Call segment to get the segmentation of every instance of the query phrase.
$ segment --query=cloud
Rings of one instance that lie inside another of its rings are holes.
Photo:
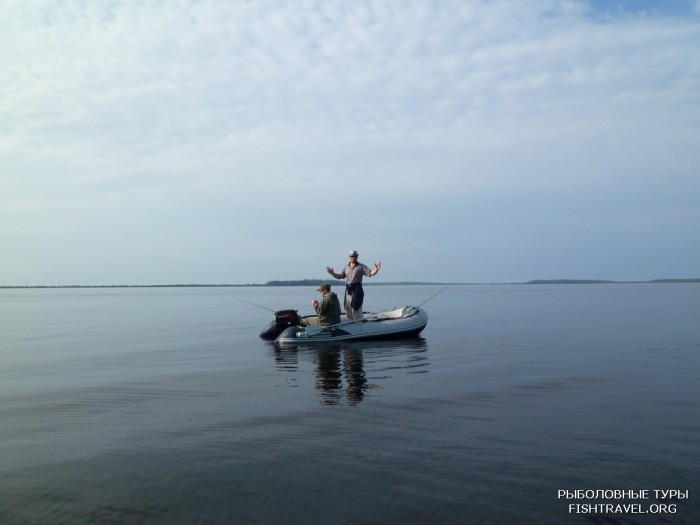
[[[290,139],[329,143],[360,141],[368,135],[400,140],[413,135],[487,125],[495,120],[513,123],[518,118],[543,118],[562,111],[577,117],[591,109],[602,111],[624,104],[645,103],[667,86],[649,85],[649,81],[665,84],[679,78],[679,61],[668,61],[668,46],[692,37],[692,28],[675,25],[649,34],[650,23],[627,27],[592,27],[586,19],[554,16],[550,10],[567,3],[539,2],[528,10],[507,2],[460,9],[461,3],[444,3],[435,8],[421,2],[413,6],[329,3],[319,10],[308,3],[297,9],[287,2],[269,5],[178,2],[174,4],[119,3],[104,11],[74,3],[50,17],[51,24],[20,33],[13,50],[29,46],[29,57],[18,54],[7,74],[25,80],[14,85],[16,125],[30,137],[32,132],[67,138],[93,134],[103,150],[135,149],[138,155],[209,141],[219,141],[242,150]],[[690,66],[691,51],[682,58]]]
[[[368,208],[362,214],[378,219],[386,209],[420,231],[419,213],[405,213],[408,206],[425,206],[425,214],[446,208],[458,213],[462,202],[504,203],[531,211],[520,199],[573,199],[572,190],[587,195],[643,191],[658,194],[671,185],[688,195],[699,192],[695,176],[700,84],[697,19],[690,14],[633,10],[623,1],[614,9],[601,10],[600,4],[558,0],[479,2],[303,2],[133,1],[88,3],[71,0],[59,2],[6,1],[0,4],[0,58],[5,66],[0,71],[0,216],[9,225],[19,213],[43,222],[59,209],[114,230],[115,217],[127,212],[146,221],[150,210],[157,210],[163,221],[185,229],[182,252],[197,235],[186,225],[208,209],[221,210],[197,225],[224,234],[226,226],[246,220],[247,231],[235,229],[231,242],[248,242],[247,233],[265,244],[275,225],[291,214],[299,218],[307,233],[318,220],[319,196],[326,196],[339,208],[358,201]],[[464,219],[432,221],[424,236],[455,223],[464,226]],[[79,243],[81,223],[70,218],[65,236]],[[482,210],[472,223],[489,216]],[[368,244],[387,242],[378,235]]]

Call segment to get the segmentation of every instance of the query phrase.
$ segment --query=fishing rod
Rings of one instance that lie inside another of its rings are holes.
[[[252,302],[236,297],[233,298],[235,299],[248,304],[276,313],[276,311],[269,308]]]
[[[450,284],[440,290],[434,294],[418,306],[417,308],[419,308],[435,297],[443,292],[447,289],[453,285]]]

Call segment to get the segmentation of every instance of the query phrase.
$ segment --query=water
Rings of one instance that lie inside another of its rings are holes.
[[[535,286],[453,286],[425,304],[431,319],[420,339],[401,342],[358,343],[279,350],[257,336],[273,314],[237,299],[277,309],[294,307],[311,314],[312,288],[265,288],[4,289],[0,291],[0,522],[4,524],[480,524],[614,524],[700,524],[700,388],[700,285],[637,285]],[[668,505],[666,514],[571,512],[569,505],[596,502],[558,498],[559,490],[650,490],[648,501],[605,500],[601,503],[641,503],[643,510],[659,511],[658,503]],[[421,303],[441,288],[434,286],[367,287],[366,308],[375,309]],[[653,490],[689,490],[689,499],[656,499]]]

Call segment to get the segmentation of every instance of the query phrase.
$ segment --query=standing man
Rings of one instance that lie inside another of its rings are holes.
[[[318,290],[321,294],[322,298],[320,302],[315,298],[312,301],[312,305],[317,313],[318,324],[323,326],[341,323],[341,313],[340,304],[337,295],[333,292],[331,292],[331,286],[327,283],[323,283]]]
[[[375,267],[371,271],[368,266],[358,262],[358,252],[352,249],[348,254],[350,261],[340,274],[336,273],[332,267],[326,267],[328,273],[337,279],[346,279],[345,305],[346,314],[349,320],[361,319],[363,316],[362,307],[364,296],[364,292],[362,286],[362,279],[364,275],[371,277],[375,276],[381,268],[381,262],[375,263]]]

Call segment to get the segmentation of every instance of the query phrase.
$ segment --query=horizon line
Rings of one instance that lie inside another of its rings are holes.
[[[535,279],[527,281],[479,282],[408,281],[398,281],[374,283],[362,283],[369,286],[400,285],[447,285],[464,286],[487,285],[536,285],[559,284],[654,284],[687,283],[700,283],[700,278],[663,278],[661,279],[635,280],[626,280],[622,281],[598,279]],[[228,283],[211,284],[203,283],[153,284],[119,284],[73,285],[69,284],[59,285],[0,285],[0,289],[42,289],[65,288],[152,288],[201,287],[267,287],[314,286],[328,280],[322,279],[305,279],[301,280],[276,280],[263,283],[234,284]]]

